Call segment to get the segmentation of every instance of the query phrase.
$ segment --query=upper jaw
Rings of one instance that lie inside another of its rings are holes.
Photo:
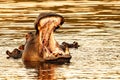
[[[44,27],[44,25],[45,25],[49,22],[54,23],[54,27],[58,27],[56,26],[60,25],[61,21],[61,18],[59,17],[47,17],[45,18],[44,18],[39,21],[39,25],[42,27]]]
[[[39,32],[40,27],[42,27],[49,21],[54,21],[58,24],[55,25],[55,29],[56,29],[60,28],[58,26],[63,24],[64,22],[64,18],[62,16],[55,13],[54,13],[48,12],[50,13],[41,13],[37,18],[34,24],[35,25],[36,33],[40,33]]]

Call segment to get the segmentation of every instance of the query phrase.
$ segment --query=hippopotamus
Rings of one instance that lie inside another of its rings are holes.
[[[10,56],[8,57],[12,57],[14,58],[14,56],[16,56],[16,54],[14,55],[13,56],[14,52],[18,52],[19,53],[18,57],[15,57],[15,58],[19,58],[22,57],[22,60],[25,61],[43,61],[41,62],[46,61],[59,61],[59,59],[63,60],[63,61],[67,59],[68,62],[71,58],[70,52],[69,51],[69,47],[72,48],[72,47],[76,48],[80,47],[79,46],[77,42],[73,42],[73,44],[68,44],[70,43],[63,42],[62,45],[59,45],[59,44],[54,37],[54,31],[60,27],[61,27],[61,26],[64,22],[64,18],[60,15],[55,13],[47,12],[48,13],[43,13],[39,14],[39,15],[35,21],[34,25],[35,31],[35,33],[29,32],[26,36],[26,40],[25,45],[20,46],[18,49],[15,49],[11,52],[10,52],[7,50],[6,54]]]

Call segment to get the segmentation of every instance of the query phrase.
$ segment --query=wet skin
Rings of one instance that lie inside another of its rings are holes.
[[[46,59],[52,59],[56,57],[57,59],[58,55],[69,55],[69,52],[67,51],[64,52],[60,47],[60,46],[56,40],[55,39],[53,35],[54,30],[60,25],[62,24],[64,20],[63,17],[54,13],[43,13],[39,15],[35,24],[36,33],[34,37],[34,38],[27,39],[29,40],[26,42],[25,49],[24,49],[22,57],[23,61],[44,61]]]
[[[21,58],[22,54],[22,51],[16,48],[11,52],[8,50],[6,52],[7,56],[8,55],[7,59],[11,58],[11,57],[15,59],[17,59]]]
[[[23,53],[24,47],[27,42],[30,38],[33,38],[34,34],[31,32],[30,32],[25,35],[26,41],[24,45],[20,45],[17,49],[16,47],[11,53],[8,49],[6,52],[7,56],[8,55],[7,59],[12,58],[17,59],[21,58]]]
[[[35,22],[35,26],[36,32],[35,34],[31,33],[28,33],[26,36],[26,41],[25,45],[20,46],[18,50],[16,48],[15,51],[18,52],[20,51],[22,54],[22,60],[25,61],[43,61],[47,60],[56,59],[62,56],[67,57],[71,57],[69,51],[68,47],[73,47],[71,46],[79,47],[78,44],[78,43],[74,45],[73,44],[69,44],[64,42],[62,46],[61,47],[55,39],[54,36],[54,34],[53,34],[56,29],[60,27],[58,26],[61,25],[64,23],[64,18],[61,16],[57,14],[53,13],[41,13],[38,17]],[[13,55],[12,55],[14,53],[14,49],[12,53],[11,55],[10,52],[9,51],[5,52],[9,55],[9,57],[15,56]]]
[[[23,54],[24,47],[28,39],[33,38],[34,38],[34,34],[31,32],[30,32],[25,35],[26,41],[24,45],[20,45],[17,49],[16,47],[11,53],[8,49],[6,52],[7,56],[8,55],[7,59],[11,58],[18,59],[22,57],[22,52]],[[63,42],[62,43],[60,46],[63,50],[64,52],[66,48],[66,47],[71,48],[78,48],[79,47],[78,42],[73,41],[75,42],[71,43]]]

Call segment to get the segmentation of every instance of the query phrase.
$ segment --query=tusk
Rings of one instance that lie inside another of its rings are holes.
[[[44,59],[48,57],[49,57],[50,53],[48,49],[45,47],[44,50],[44,54],[43,52]]]
[[[67,46],[65,49],[65,54],[68,55],[69,55],[69,48]]]

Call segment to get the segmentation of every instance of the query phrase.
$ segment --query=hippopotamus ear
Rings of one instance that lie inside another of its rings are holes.
[[[39,33],[38,26],[42,26],[39,24],[40,22],[43,18],[52,17],[59,17],[61,19],[60,24],[61,26],[64,22],[64,18],[60,15],[55,13],[49,12],[45,13],[40,13],[36,20],[35,19],[34,26],[36,30],[36,33]]]

